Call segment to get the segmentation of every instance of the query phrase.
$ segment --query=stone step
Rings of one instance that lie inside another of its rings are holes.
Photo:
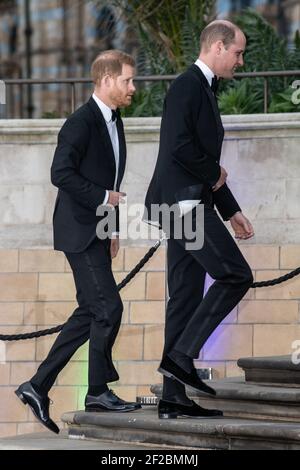
[[[300,388],[257,384],[245,382],[243,377],[229,378],[219,380],[211,380],[207,382],[216,390],[217,394],[215,398],[187,387],[187,394],[200,405],[204,407],[221,409],[227,417],[243,418],[289,422],[300,422]],[[151,390],[156,396],[160,398],[162,394],[162,384],[152,385]]]
[[[287,355],[285,356],[257,357],[240,358],[237,363],[245,372],[245,378],[246,382],[266,383],[287,384],[300,387],[300,364],[295,364],[292,360],[292,355]]]
[[[77,439],[70,439],[67,430],[63,430],[58,435],[48,431],[0,438],[0,450],[68,450],[72,451],[77,450],[109,451],[124,450],[128,451],[153,450],[158,450],[165,449],[165,446],[140,445],[131,442],[127,443],[117,441],[111,442],[105,439],[101,440]]]
[[[76,439],[97,439],[101,440],[130,442],[136,444],[150,444],[171,446],[175,448],[194,449],[218,449],[229,450],[233,449],[300,450],[300,424],[292,423],[272,423],[262,420],[258,421],[242,419],[235,419],[226,417],[218,418],[176,419],[164,420],[158,419],[156,407],[149,406],[131,413],[97,413],[78,411],[65,413],[62,417],[62,421],[68,425],[69,437]]]

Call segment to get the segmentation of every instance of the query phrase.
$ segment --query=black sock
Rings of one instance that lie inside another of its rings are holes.
[[[88,395],[97,396],[109,390],[106,383],[101,385],[95,386],[89,386],[88,391]]]

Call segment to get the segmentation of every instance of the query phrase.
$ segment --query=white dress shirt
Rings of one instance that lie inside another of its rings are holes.
[[[112,122],[112,110],[94,94],[92,96],[99,108],[105,120],[108,131],[111,141],[113,149],[115,161],[116,170],[113,190],[116,191],[116,186],[118,177],[119,165],[119,142],[117,129],[116,120]],[[104,199],[102,203],[104,205],[106,204],[109,198],[109,192],[110,191],[106,190],[106,194]]]
[[[184,201],[179,201],[180,215],[182,216],[191,211],[201,200],[182,200]],[[204,62],[199,59],[197,59],[195,63],[200,69],[206,78],[211,87],[212,79],[214,77],[214,73],[212,71]]]

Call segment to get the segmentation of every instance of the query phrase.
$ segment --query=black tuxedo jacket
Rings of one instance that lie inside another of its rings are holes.
[[[147,211],[144,216],[145,220],[158,222],[151,212],[151,204],[164,204],[173,205],[182,200],[200,199],[204,192],[209,191],[214,202],[223,219],[228,220],[236,211],[241,210],[226,183],[215,193],[211,189],[220,177],[220,158],[224,132],[216,99],[205,77],[197,65],[193,64],[171,84],[164,102],[161,125],[159,153],[153,176],[146,197],[145,204]]]
[[[61,251],[77,253],[84,251],[87,247],[96,237],[96,227],[101,218],[96,215],[96,209],[103,202],[107,190],[113,190],[116,169],[113,148],[104,118],[98,106],[92,97],[81,107],[67,119],[58,135],[58,142],[51,168],[51,182],[59,188],[55,205],[53,218],[54,240],[54,248]],[[126,145],[122,121],[119,117],[117,124],[119,143],[119,170],[116,190],[118,191],[124,174],[126,158]],[[118,229],[118,207],[116,213]]]

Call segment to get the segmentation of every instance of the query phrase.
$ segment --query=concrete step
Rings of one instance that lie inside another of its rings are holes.
[[[245,382],[243,377],[229,378],[219,380],[210,380],[208,383],[216,390],[217,394],[215,398],[187,387],[187,394],[200,405],[209,408],[216,408],[222,410],[227,418],[229,417],[290,422],[300,422],[300,389],[293,387],[286,387],[271,385],[256,384]],[[162,384],[152,385],[151,390],[156,396],[160,398],[162,394]]]
[[[287,355],[285,356],[257,357],[240,358],[237,363],[245,372],[245,378],[246,382],[267,383],[273,383],[285,385],[288,384],[292,386],[298,386],[300,389],[300,364],[295,364],[292,360],[292,355]]]
[[[10,437],[0,438],[0,450],[80,450],[101,450],[105,451],[126,450],[150,450],[165,449],[166,447],[136,444],[132,442],[121,442],[119,441],[113,442],[103,439],[104,440],[98,439],[97,441],[86,439],[83,440],[77,437],[69,439],[68,432],[69,431],[65,430],[58,435],[48,431],[44,432],[21,435]]]
[[[131,413],[87,413],[83,411],[66,412],[62,417],[62,421],[67,424],[70,438],[90,439],[89,438],[112,441],[123,441],[144,444],[154,444],[162,446],[166,445],[188,449],[221,449],[225,450],[234,449],[266,449],[273,450],[277,449],[294,450],[300,450],[300,423],[272,423],[262,420],[258,421],[242,419],[235,419],[226,417],[220,418],[207,418],[162,420],[158,419],[156,407],[149,406]]]

